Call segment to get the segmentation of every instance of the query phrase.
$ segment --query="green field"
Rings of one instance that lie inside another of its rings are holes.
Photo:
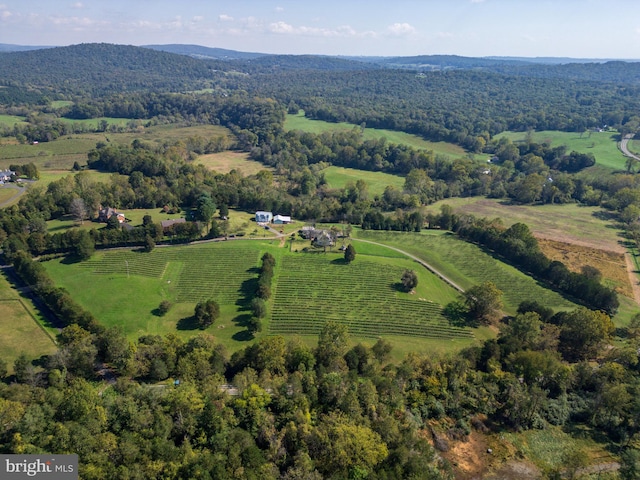
[[[0,272],[0,328],[3,333],[0,337],[0,356],[8,365],[11,370],[14,360],[23,353],[32,359],[54,353],[56,348],[52,339],[55,334],[54,330],[41,327],[44,322],[28,299],[22,298],[7,280],[3,272]]]
[[[462,158],[468,155],[462,147],[446,142],[433,142],[427,141],[418,136],[401,132],[390,130],[370,128],[365,128],[363,134],[364,140],[376,140],[384,137],[389,143],[407,145],[417,149],[431,150],[436,154],[446,155],[452,158]],[[285,130],[299,130],[318,134],[326,132],[339,131],[347,131],[361,127],[347,123],[333,123],[317,120],[312,120],[305,117],[302,111],[296,115],[288,114],[285,121]],[[486,155],[481,155],[481,157],[489,157]]]
[[[456,292],[425,269],[419,268],[409,260],[360,253],[353,265],[344,264],[341,253],[296,253],[280,247],[280,240],[263,239],[209,243],[189,246],[158,248],[148,254],[126,250],[100,252],[87,262],[71,264],[59,259],[45,262],[44,266],[58,285],[66,288],[83,307],[89,309],[105,326],[120,326],[132,340],[145,333],[164,334],[172,332],[184,336],[194,335],[186,319],[192,315],[195,302],[209,298],[217,299],[221,307],[221,318],[208,330],[233,351],[242,346],[237,340],[248,338],[244,324],[248,317],[246,302],[255,292],[259,257],[266,251],[272,252],[277,261],[269,316],[265,320],[264,335],[277,333],[311,335],[313,339],[326,320],[333,319],[349,324],[355,338],[371,341],[380,336],[401,337],[407,335],[415,339],[426,339],[423,348],[440,340],[445,348],[460,348],[474,341],[473,330],[452,326],[441,314],[441,306],[456,298]],[[414,294],[399,292],[396,287],[404,268],[414,268],[419,275],[420,283]],[[158,317],[153,313],[161,301],[167,299],[175,305],[165,317]],[[481,331],[478,338],[486,338],[487,332]]]
[[[10,115],[0,115],[0,127],[4,127],[13,128],[14,124],[18,124],[22,125],[26,124],[25,117],[22,117]]]
[[[366,182],[370,197],[383,194],[386,187],[391,185],[402,191],[405,182],[404,178],[399,176],[380,172],[373,172],[347,168],[331,166],[321,171],[330,188],[343,188],[350,182],[355,184],[357,180],[362,180]]]
[[[451,233],[438,231],[427,231],[419,234],[377,231],[366,231],[356,230],[356,237],[397,247],[422,259],[465,289],[485,281],[492,281],[504,292],[503,299],[505,310],[509,313],[514,314],[519,304],[525,300],[536,300],[553,309],[569,309],[576,306],[559,294],[540,285],[532,278],[524,274],[515,268],[497,260],[477,246],[459,239]]]
[[[555,147],[563,145],[567,147],[568,152],[575,151],[582,153],[592,153],[596,159],[597,165],[615,170],[625,170],[625,165],[626,159],[617,147],[617,138],[619,134],[616,132],[594,132],[582,134],[574,132],[546,131],[539,132],[533,132],[532,137],[533,141],[537,143],[548,143],[553,147]],[[523,141],[528,133],[522,132],[504,132],[494,137],[497,139],[504,137],[508,138],[515,143]]]

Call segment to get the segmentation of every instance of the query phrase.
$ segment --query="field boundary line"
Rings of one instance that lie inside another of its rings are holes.
[[[45,334],[57,348],[57,343],[55,339],[45,328],[37,319],[30,310],[21,298],[13,298],[11,299],[0,299],[0,302],[17,302],[21,305],[23,309],[35,323]]]
[[[383,247],[388,248],[404,255],[418,263],[424,267],[443,281],[461,293],[464,293],[464,289],[457,284],[446,276],[436,269],[431,265],[422,259],[412,254],[395,247],[380,243],[368,240],[360,239],[353,238],[352,241],[362,242],[371,244]]]

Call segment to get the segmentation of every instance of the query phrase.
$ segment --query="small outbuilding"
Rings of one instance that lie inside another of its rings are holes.
[[[275,215],[273,218],[273,223],[276,224],[287,224],[291,223],[291,218],[290,216],[280,215]]]
[[[176,224],[184,223],[186,222],[185,218],[176,218],[178,219],[163,220],[162,219],[161,224],[163,231],[165,233],[172,227]]]

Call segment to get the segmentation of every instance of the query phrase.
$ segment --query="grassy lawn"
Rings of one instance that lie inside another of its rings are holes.
[[[272,170],[272,168],[264,165],[259,162],[249,159],[249,154],[244,152],[225,151],[218,153],[203,155],[196,159],[194,163],[204,165],[207,169],[222,173],[227,173],[232,170],[236,170],[244,175],[253,175],[262,170]]]
[[[4,186],[0,186],[0,204],[1,204],[8,201],[19,193],[20,193],[20,191],[14,188]]]
[[[52,339],[56,332],[51,329],[46,330],[41,326],[44,322],[29,300],[22,298],[7,280],[3,272],[0,272],[0,328],[3,333],[0,337],[0,357],[5,360],[11,369],[14,361],[20,354],[24,353],[30,358],[35,359],[41,356],[54,353],[56,349]]]
[[[433,142],[427,141],[418,136],[401,132],[383,129],[365,128],[363,134],[364,140],[376,140],[380,138],[384,138],[390,143],[407,145],[417,149],[431,150],[437,154],[447,155],[452,158],[462,158],[467,156],[467,152],[461,147],[447,142]],[[333,123],[317,120],[312,120],[305,117],[303,111],[294,115],[288,114],[285,121],[285,130],[301,130],[307,132],[319,134],[324,132],[341,131],[347,131],[360,127],[353,124],[345,123]],[[480,155],[479,157],[488,158],[488,155]]]
[[[606,168],[616,170],[625,170],[625,158],[617,147],[617,132],[594,132],[581,135],[575,132],[545,131],[533,132],[533,141],[537,143],[549,143],[553,147],[559,146],[563,145],[567,147],[568,153],[575,151],[582,153],[592,153],[596,159],[597,164]],[[498,139],[502,137],[508,138],[515,143],[525,140],[526,132],[504,132],[494,137]]]
[[[373,172],[347,168],[331,166],[322,171],[328,184],[331,188],[343,188],[350,182],[355,184],[357,180],[362,180],[366,182],[370,196],[382,195],[386,187],[391,185],[402,191],[404,184],[404,178],[399,176],[380,172]]]

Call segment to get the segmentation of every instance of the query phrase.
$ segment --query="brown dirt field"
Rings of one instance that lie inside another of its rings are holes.
[[[477,478],[481,478],[487,469],[487,451],[488,445],[485,436],[477,432],[473,431],[465,442],[450,442],[451,448],[449,451],[442,454],[454,467],[455,477],[458,480],[469,480]]]
[[[538,238],[538,243],[543,253],[551,259],[563,262],[571,271],[579,272],[583,266],[589,265],[596,268],[601,272],[603,277],[617,292],[630,298],[634,298],[634,293],[624,252],[604,250],[577,244],[573,242],[569,243],[543,238]]]

